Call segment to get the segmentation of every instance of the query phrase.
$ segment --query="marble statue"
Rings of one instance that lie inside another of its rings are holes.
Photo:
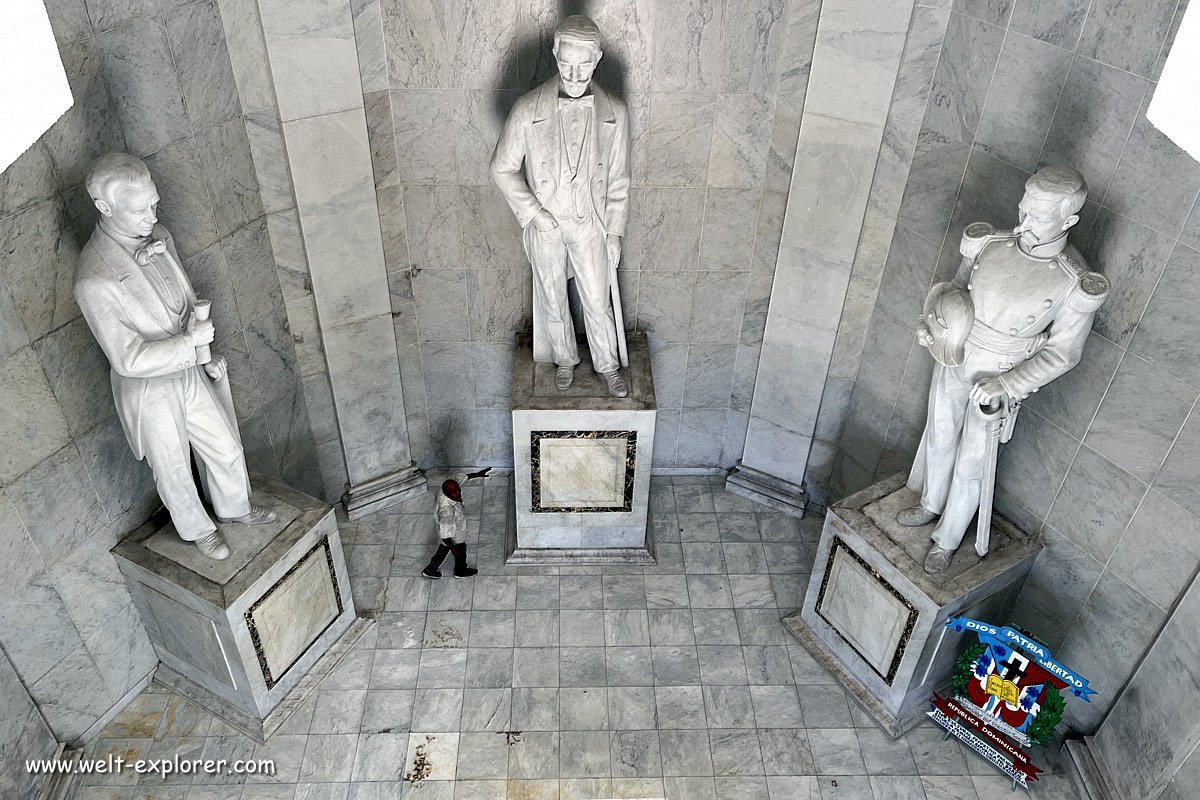
[[[86,178],[86,188],[100,215],[97,226],[81,253],[75,274],[74,295],[90,328],[110,362],[114,402],[128,442],[137,460],[147,459],[160,496],[183,540],[193,541],[204,555],[219,561],[231,553],[205,509],[193,477],[191,455],[195,453],[211,504],[220,522],[256,525],[275,521],[275,511],[249,503],[250,486],[230,391],[225,358],[211,355],[208,347],[215,337],[214,325],[207,318],[207,301],[198,301],[168,231],[157,223],[158,192],[150,172],[141,159],[113,152],[97,158]]]
[[[422,576],[435,580],[441,577],[440,567],[447,555],[453,553],[455,559],[454,578],[470,578],[479,573],[477,569],[469,567],[467,558],[465,509],[462,501],[461,484],[471,479],[486,477],[491,467],[472,473],[455,473],[443,482],[435,501],[435,520],[439,545],[429,563],[422,572]]]
[[[1029,178],[1019,208],[1019,225],[1012,231],[1000,231],[983,222],[966,227],[959,247],[963,258],[953,282],[936,284],[929,293],[918,329],[918,340],[936,358],[925,428],[908,482],[909,489],[922,493],[920,503],[897,514],[899,524],[916,527],[936,522],[924,567],[929,574],[944,573],[978,509],[979,517],[975,550],[980,557],[987,553],[998,446],[1010,436],[1021,401],[1078,364],[1094,316],[1108,295],[1109,283],[1103,275],[1091,271],[1068,241],[1068,230],[1077,223],[1088,192],[1082,175],[1070,168],[1046,167]]]
[[[523,243],[533,269],[533,345],[535,361],[556,364],[556,386],[563,391],[572,384],[574,366],[580,362],[567,296],[567,278],[575,277],[593,368],[605,377],[610,394],[624,398],[629,392],[619,367],[628,366],[616,273],[627,216],[630,181],[628,114],[623,102],[591,79],[602,54],[600,31],[588,17],[568,16],[555,29],[553,50],[559,75],[519,98],[505,124],[491,161],[491,173],[524,230]]]

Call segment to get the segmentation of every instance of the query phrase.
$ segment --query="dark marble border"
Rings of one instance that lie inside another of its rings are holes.
[[[620,513],[633,511],[634,479],[635,475],[637,442],[637,431],[597,430],[595,431],[532,431],[530,464],[531,470],[531,512],[536,513],[561,513],[565,512],[600,513]],[[542,439],[626,439],[626,456],[623,501],[622,506],[596,507],[575,507],[541,506],[540,501],[540,443]]]
[[[268,690],[272,689],[305,654],[343,614],[344,608],[328,536],[325,536],[254,602],[245,613],[244,617],[256,654],[265,684]],[[337,613],[329,622],[278,676],[272,676],[253,617],[254,612],[285,582],[320,549],[323,548],[337,606]]]
[[[815,606],[815,611],[844,642],[878,675],[891,687],[913,632],[919,613],[915,606],[880,575],[881,574],[849,547],[840,537],[834,536],[832,542],[818,597]],[[891,594],[909,609],[909,615],[902,635],[895,652],[887,674],[880,673],[822,612],[822,607],[835,557],[840,549],[857,562]]]

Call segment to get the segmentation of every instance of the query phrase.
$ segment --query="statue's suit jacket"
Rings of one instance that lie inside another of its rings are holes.
[[[558,106],[559,78],[555,77],[518,99],[507,120],[491,160],[491,173],[522,227],[526,227],[539,210],[550,204],[559,189],[561,146]],[[594,98],[592,129],[596,138],[591,169],[591,197],[606,234],[621,236],[625,233],[631,178],[629,156],[630,139],[627,110],[624,103],[593,81],[591,87]]]
[[[165,240],[170,257],[157,259],[168,266],[186,295],[186,312],[182,321],[173,317],[130,253],[98,227],[82,250],[75,272],[74,295],[88,324],[109,361],[114,402],[131,449],[139,461],[145,457],[144,440],[154,430],[173,423],[187,442],[184,371],[197,370],[201,389],[211,393],[234,438],[240,441],[227,379],[214,384],[196,364],[196,348],[179,337],[197,297],[182,267],[172,238],[166,229],[156,224],[152,237]]]

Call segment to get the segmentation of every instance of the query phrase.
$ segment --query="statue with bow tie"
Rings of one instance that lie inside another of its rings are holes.
[[[74,295],[89,326],[109,361],[114,402],[129,444],[138,460],[146,459],[152,469],[159,494],[183,540],[193,541],[204,555],[220,561],[231,554],[202,503],[191,469],[193,451],[217,518],[221,523],[266,524],[277,519],[275,511],[249,503],[250,486],[230,392],[225,359],[208,352],[215,333],[206,302],[198,299],[181,265],[171,234],[157,222],[158,193],[149,170],[141,160],[126,154],[104,154],[94,163],[86,179],[86,188],[100,214],[98,225],[82,251],[75,274]]]
[[[625,397],[629,390],[618,368],[628,365],[616,275],[627,218],[630,181],[628,114],[623,102],[591,79],[602,54],[600,31],[591,19],[579,15],[566,17],[555,30],[553,48],[559,75],[518,99],[506,123],[491,160],[491,173],[524,230],[523,243],[533,269],[533,345],[535,362],[556,363],[556,386],[563,391],[572,384],[574,366],[580,362],[567,296],[567,279],[574,277],[582,308],[583,320],[594,370],[605,377],[610,395]]]

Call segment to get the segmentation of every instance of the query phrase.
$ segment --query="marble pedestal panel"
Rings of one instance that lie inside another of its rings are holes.
[[[921,564],[930,545],[931,525],[908,529],[895,522],[895,513],[917,502],[918,495],[905,487],[906,474],[895,475],[829,507],[802,609],[783,621],[819,661],[831,671],[891,736],[898,737],[924,719],[931,693],[945,689],[964,634],[951,632],[944,626],[948,617],[963,615],[1004,625],[1042,545],[1000,516],[994,515],[989,556],[979,560],[973,549],[973,528],[956,554],[949,570],[939,577],[925,574]]]
[[[253,502],[277,510],[279,521],[264,526],[218,525],[232,552],[228,559],[217,562],[202,555],[192,543],[181,540],[164,511],[112,549],[161,662],[154,679],[197,703],[260,742],[266,740],[307,697],[373,623],[357,617],[334,511],[329,505],[277,483],[256,478]]]
[[[528,339],[519,339],[515,356],[513,384],[514,494],[508,537],[508,563],[570,563],[593,562],[646,563],[654,561],[647,535],[649,490],[656,408],[646,335],[629,333],[627,338],[630,366],[624,371],[630,392],[625,399],[609,396],[605,381],[591,369],[590,354],[582,347],[573,385],[564,392],[554,386],[555,364],[534,364]]]

